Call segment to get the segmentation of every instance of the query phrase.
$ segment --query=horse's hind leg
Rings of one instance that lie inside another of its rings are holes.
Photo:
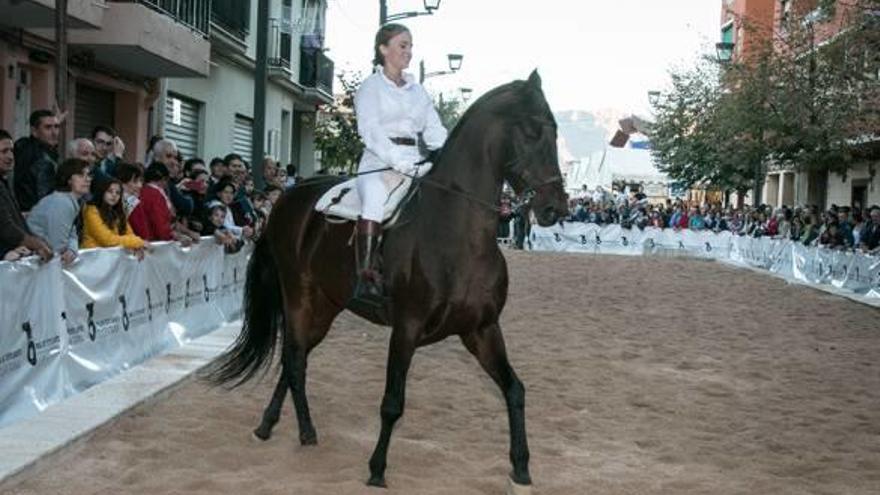
[[[321,342],[328,332],[333,320],[340,310],[316,293],[307,299],[310,304],[297,307],[288,307],[285,346],[282,358],[283,373],[291,391],[299,427],[299,437],[301,445],[317,445],[317,435],[310,414],[306,390],[306,381],[307,361],[310,351]]]
[[[511,478],[514,483],[521,485],[531,485],[531,480],[528,467],[529,455],[525,426],[524,407],[524,386],[518,378],[509,363],[503,338],[500,327],[496,322],[474,332],[461,337],[465,346],[477,359],[481,365],[498,385],[504,395],[508,411],[510,438],[510,458],[513,468]]]
[[[271,400],[264,412],[261,423],[254,431],[254,436],[261,440],[268,440],[271,436],[272,429],[279,420],[284,398],[286,397],[288,386],[286,377],[284,371],[282,370]]]
[[[386,486],[384,474],[386,469],[387,453],[391,434],[395,423],[402,415],[404,410],[406,377],[415,349],[415,340],[403,332],[395,329],[392,333],[386,372],[386,386],[381,406],[381,429],[379,439],[369,462],[370,474],[368,485],[382,487]]]

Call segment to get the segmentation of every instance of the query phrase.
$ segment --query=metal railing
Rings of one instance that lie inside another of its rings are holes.
[[[135,0],[135,2],[146,6],[154,10],[170,17],[176,21],[187,26],[205,36],[208,36],[211,16],[212,0]]]
[[[312,87],[321,90],[330,95],[333,94],[334,63],[320,50],[316,49],[302,48],[300,62],[300,83],[307,87]]]
[[[290,70],[291,66],[292,42],[292,36],[289,30],[289,26],[286,26],[280,19],[274,18],[269,20],[269,50],[268,63],[270,67],[278,67]]]
[[[211,7],[211,21],[241,40],[245,40],[250,30],[250,0],[213,0]]]

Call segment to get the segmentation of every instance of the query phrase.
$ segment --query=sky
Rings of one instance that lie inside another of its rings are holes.
[[[711,54],[720,35],[720,0],[443,0],[433,16],[422,16],[401,21],[414,33],[413,60],[408,71],[417,76],[419,60],[425,60],[427,72],[448,69],[447,53],[460,53],[464,56],[462,68],[456,74],[428,78],[424,84],[432,94],[457,95],[460,87],[472,87],[474,97],[514,79],[525,79],[536,67],[542,78],[545,95],[553,111],[611,109],[644,115],[649,111],[647,91],[664,89],[668,84],[670,68],[687,64],[702,54]],[[331,49],[326,53],[335,62],[336,70],[369,72],[373,40],[378,24],[379,0],[328,0],[325,46]],[[422,0],[388,0],[388,13],[422,10]]]

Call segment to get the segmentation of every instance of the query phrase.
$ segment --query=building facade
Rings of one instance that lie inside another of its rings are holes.
[[[233,152],[239,153],[249,162],[254,143],[254,74],[256,66],[256,42],[257,2],[248,0],[213,0],[210,35],[211,51],[211,64],[206,78],[168,78],[165,82],[159,107],[165,110],[159,116],[159,133],[175,139],[184,151],[207,159]],[[285,164],[296,164],[301,175],[308,176],[315,172],[314,126],[317,106],[332,101],[333,63],[324,55],[323,36],[325,26],[326,0],[271,0],[268,36],[269,66],[269,80],[266,89],[266,130],[264,148],[266,154]]]
[[[66,138],[85,137],[98,124],[114,126],[126,144],[126,160],[144,162],[150,137],[159,134],[176,140],[185,156],[218,157],[237,150],[249,159],[253,138],[254,73],[256,53],[256,3],[249,0],[152,0],[118,1],[68,0],[68,79]],[[271,0],[269,39],[270,70],[267,91],[266,151],[284,163],[298,164],[305,176],[314,168],[313,128],[316,105],[332,100],[333,63],[322,53],[326,0]],[[0,126],[20,138],[29,134],[28,117],[33,110],[55,107],[55,0],[0,0]]]
[[[819,7],[819,0],[722,0],[721,42],[734,43],[732,58],[736,60],[763,46],[764,41],[771,41],[775,50],[785,50],[785,26],[793,19],[811,25],[815,46],[820,47],[837,42],[842,34],[849,29],[856,5],[851,2],[837,2],[832,15],[825,15]],[[840,206],[857,206],[861,208],[880,203],[880,181],[871,170],[880,167],[880,163],[866,163],[854,167],[844,174],[803,171],[793,167],[781,167],[770,164],[765,180],[762,195],[759,201],[773,206],[816,205],[823,209],[833,204]],[[742,26],[749,23],[759,25],[758,29],[746,30]],[[854,136],[853,139],[866,139],[876,141],[876,136]]]

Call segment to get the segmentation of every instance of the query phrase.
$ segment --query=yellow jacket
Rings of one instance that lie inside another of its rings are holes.
[[[126,222],[126,235],[119,235],[117,230],[109,228],[104,222],[101,217],[96,206],[87,204],[83,210],[83,238],[79,248],[112,247],[121,246],[127,249],[138,249],[144,247],[144,240],[134,234],[130,225]]]

